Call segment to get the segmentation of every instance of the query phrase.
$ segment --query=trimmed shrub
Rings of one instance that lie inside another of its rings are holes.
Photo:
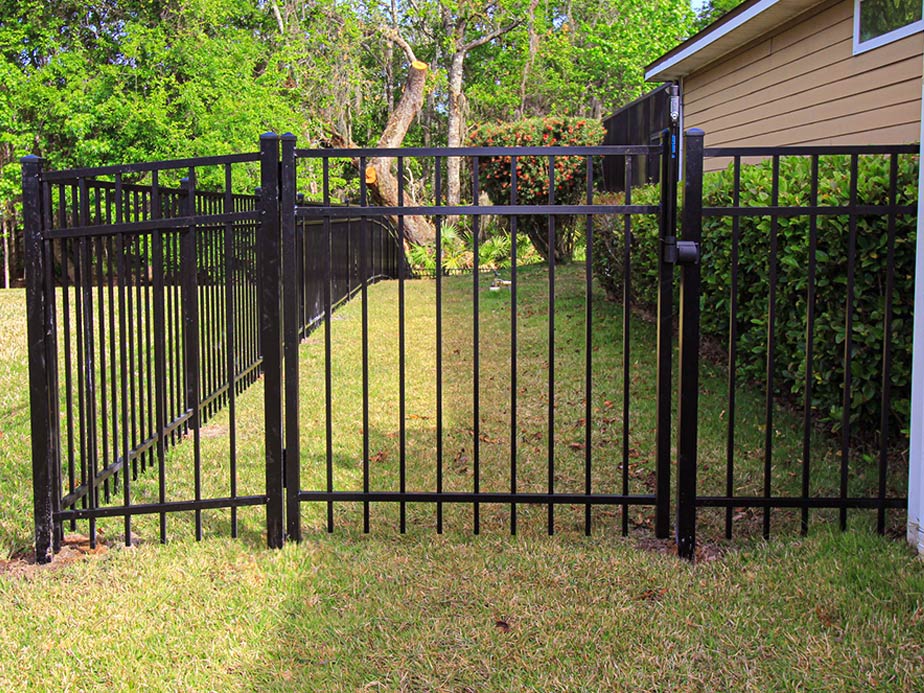
[[[858,216],[857,223],[851,362],[852,390],[850,420],[855,435],[879,431],[883,341],[886,336],[892,347],[890,432],[908,434],[916,223],[914,214],[896,217],[892,323],[889,335],[883,335],[887,284],[888,217]],[[849,232],[850,216],[818,216],[812,375],[812,404],[819,417],[837,430],[842,418]],[[776,342],[774,387],[778,395],[802,398],[804,391],[810,224],[807,215],[777,219],[777,285],[775,325]],[[738,371],[743,377],[762,383],[766,368],[771,218],[741,218],[739,225],[737,330],[738,334]],[[708,217],[703,219],[701,327],[703,336],[728,344],[733,220],[727,217]],[[657,304],[658,230],[655,217],[633,220],[630,278],[634,301],[649,306]],[[602,221],[595,226],[600,239],[594,261],[596,276],[611,299],[622,296],[622,226]],[[820,159],[818,203],[822,206],[847,206],[850,199],[850,157],[830,156]],[[810,203],[811,162],[805,157],[783,157],[780,162],[780,206],[806,206]],[[872,205],[889,205],[889,157],[865,156],[859,159],[858,203]],[[771,162],[741,167],[740,206],[771,206]],[[733,172],[731,168],[704,176],[704,206],[733,206]],[[910,205],[916,203],[918,156],[900,157],[897,204]],[[633,204],[658,204],[659,188],[649,187],[633,190]]]
[[[590,146],[599,144],[605,135],[602,126],[598,121],[579,118],[551,117],[527,119],[512,123],[479,126],[470,136],[472,146]],[[574,220],[570,217],[556,216],[555,248],[550,248],[548,218],[543,215],[517,216],[518,230],[527,234],[536,249],[546,261],[551,255],[557,263],[570,261],[574,248]],[[517,158],[517,203],[524,205],[548,204],[550,193],[549,157],[528,156]],[[554,203],[559,204],[579,204],[586,196],[586,156],[555,156],[554,161]],[[479,163],[479,177],[481,186],[495,205],[511,204],[511,156],[483,157]]]

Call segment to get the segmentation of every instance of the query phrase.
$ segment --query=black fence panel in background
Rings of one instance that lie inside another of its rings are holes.
[[[664,84],[625,106],[602,122],[605,130],[604,145],[655,145],[661,141],[661,133],[674,127],[671,115],[672,84]],[[629,187],[636,187],[648,184],[656,184],[661,180],[663,164],[657,153],[634,155],[632,168],[626,168],[620,158],[604,159],[603,168],[603,189],[616,192],[624,191]]]
[[[297,402],[291,395],[296,378],[284,381],[280,369],[283,363],[297,363],[297,342],[319,323],[326,306],[333,309],[371,280],[397,276],[402,253],[394,230],[384,221],[348,217],[327,225],[295,218],[294,170],[279,171],[279,140],[291,161],[295,138],[269,134],[261,138],[261,153],[45,172],[40,159],[28,157],[22,162],[29,283],[27,290],[30,343],[30,373],[37,561],[46,562],[60,548],[65,528],[86,520],[91,545],[96,546],[100,518],[123,517],[125,544],[132,542],[133,518],[143,514],[158,516],[160,541],[167,541],[169,513],[190,512],[197,540],[203,537],[202,510],[229,509],[231,535],[238,536],[238,508],[264,505],[267,509],[267,541],[279,547],[284,537],[282,382],[286,382],[293,404],[285,413],[297,421]],[[238,397],[262,376],[265,380],[266,490],[240,494]],[[202,427],[226,409],[219,429],[226,438],[226,459],[219,463],[221,479],[215,477],[216,459],[204,460]],[[297,291],[287,340],[283,334],[282,277]],[[261,162],[258,194],[242,194],[234,190],[238,168],[248,182]],[[186,440],[189,467],[170,451]]]
[[[237,535],[237,507],[265,504],[264,496],[238,494],[235,397],[258,379],[262,359],[256,333],[259,277],[256,254],[258,199],[232,189],[232,168],[256,162],[255,154],[44,173],[39,159],[24,161],[24,192],[30,214],[27,229],[30,264],[36,269],[27,292],[30,306],[29,322],[34,344],[44,345],[44,353],[30,348],[30,371],[33,375],[33,436],[41,448],[34,451],[37,560],[46,561],[60,547],[65,524],[73,531],[79,520],[87,520],[90,543],[95,546],[99,518],[124,517],[124,542],[131,542],[133,517],[142,514],[159,515],[160,540],[167,540],[167,513],[191,510],[197,539],[202,537],[202,509],[230,508],[232,534]],[[226,493],[203,495],[202,425],[229,406]],[[167,452],[188,437],[192,461],[182,477],[185,490],[176,490],[180,473],[170,465]],[[197,188],[197,173],[205,168],[220,174],[223,189],[207,191]],[[180,185],[166,186],[159,182],[168,175]],[[148,178],[147,184],[125,182]]]
[[[296,244],[294,250],[298,262],[294,264],[295,278],[298,284],[298,301],[299,337],[303,339],[320,324],[326,314],[328,304],[334,310],[360,290],[362,285],[360,251],[363,236],[369,250],[366,280],[372,282],[385,279],[397,279],[404,257],[393,224],[387,220],[362,218],[358,208],[353,208],[355,216],[325,220],[311,217],[311,208],[319,205],[302,203],[295,207]],[[405,260],[404,267],[409,276],[411,271]],[[328,271],[330,296],[328,300]]]

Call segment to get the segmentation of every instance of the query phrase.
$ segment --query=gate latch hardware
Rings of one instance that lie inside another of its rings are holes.
[[[688,264],[698,264],[700,259],[700,249],[699,244],[693,241],[688,241],[678,240],[673,236],[669,236],[664,238],[662,242],[663,248],[662,257],[664,262],[671,264],[685,265]]]

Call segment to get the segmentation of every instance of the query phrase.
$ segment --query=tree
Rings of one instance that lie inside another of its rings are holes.
[[[478,1],[464,0],[450,4],[441,2],[438,6],[442,31],[445,35],[448,57],[447,83],[448,89],[447,124],[447,147],[460,147],[464,141],[466,108],[463,88],[464,66],[466,58],[471,51],[502,36],[518,26],[521,22],[508,16],[506,9],[495,1],[487,4]],[[449,157],[447,161],[447,204],[458,205],[461,199],[461,160],[457,157]]]
[[[145,0],[10,0],[0,6],[0,205],[9,229],[18,222],[19,157],[30,152],[44,156],[52,169],[252,150],[259,134],[267,130],[294,132],[309,147],[337,138],[367,144],[462,144],[468,123],[552,113],[600,114],[625,102],[641,91],[641,66],[684,36],[692,15],[684,0],[654,0],[638,8],[629,0],[546,0],[490,0],[486,6],[471,0]],[[373,193],[389,200],[397,186],[392,161],[373,161]],[[452,160],[448,182],[450,203],[462,196],[457,160]],[[307,165],[299,170],[310,193],[318,175]],[[427,192],[420,183],[407,188],[418,197]],[[425,80],[413,63],[429,64]],[[425,223],[418,231],[425,236],[433,230]],[[244,191],[249,182],[234,180]],[[210,184],[207,172],[199,183]]]
[[[516,203],[526,205],[559,204],[579,204],[586,193],[587,162],[584,156],[523,156],[516,159]],[[604,134],[600,122],[579,118],[561,118],[552,117],[531,119],[499,125],[485,125],[472,133],[472,142],[477,146],[585,146],[599,143]],[[516,216],[519,231],[525,232],[540,255],[547,260],[552,259],[557,263],[570,261],[573,252],[575,231],[573,216],[557,215],[554,220],[540,215]],[[479,176],[484,190],[495,204],[510,204],[514,185],[512,171],[513,162],[510,156],[484,157],[480,162]],[[553,243],[549,227],[554,223],[555,232]]]
[[[700,31],[729,12],[737,7],[741,2],[741,0],[709,0],[698,10],[696,18],[696,30]]]
[[[471,63],[468,89],[474,119],[482,122],[554,114],[599,118],[624,105],[651,87],[644,82],[644,66],[688,36],[693,29],[693,13],[686,0],[652,0],[643,4],[630,0],[572,0],[565,2],[554,0],[548,3],[532,5],[525,22],[498,41],[486,46],[481,60]]]
[[[376,145],[377,148],[393,148],[400,147],[413,120],[420,111],[423,101],[428,65],[418,59],[410,45],[394,31],[388,31],[389,37],[403,49],[409,61],[408,74],[403,95],[391,112],[381,135]],[[371,157],[368,162],[365,171],[361,172],[380,205],[399,207],[398,182],[391,169],[394,161],[393,157]],[[419,244],[434,242],[435,230],[432,225],[425,217],[417,216],[404,217],[404,242]],[[415,205],[416,201],[410,198],[410,205]]]

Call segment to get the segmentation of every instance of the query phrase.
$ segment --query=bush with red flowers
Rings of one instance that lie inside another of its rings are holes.
[[[565,156],[544,153],[540,155],[516,157],[516,188],[514,197],[512,190],[513,157],[507,155],[481,158],[479,162],[479,178],[481,186],[495,205],[515,204],[524,205],[561,204],[581,204],[586,198],[587,157],[579,155]],[[601,144],[604,136],[603,126],[597,121],[584,118],[549,117],[528,119],[512,123],[479,126],[470,136],[470,145],[485,147],[540,147],[593,146]],[[574,217],[555,216],[555,248],[549,248],[550,217],[538,215],[517,216],[518,230],[527,234],[538,252],[547,260],[551,254],[557,263],[570,261],[574,245]],[[550,196],[550,180],[554,182],[554,189]]]

